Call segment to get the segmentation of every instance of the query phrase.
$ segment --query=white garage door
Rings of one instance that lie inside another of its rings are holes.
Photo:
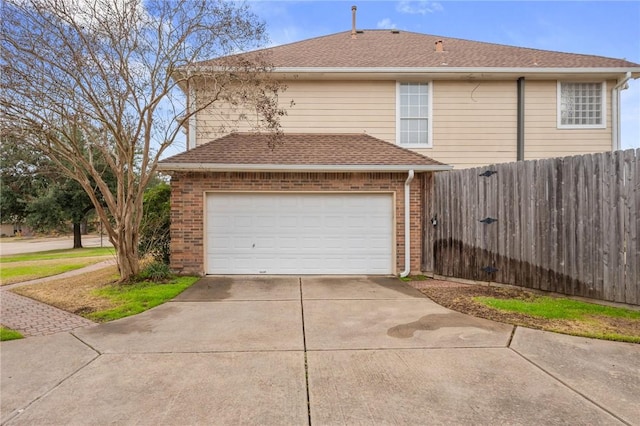
[[[207,274],[393,274],[392,262],[393,232],[393,203],[390,194],[235,194],[217,193],[207,196]]]

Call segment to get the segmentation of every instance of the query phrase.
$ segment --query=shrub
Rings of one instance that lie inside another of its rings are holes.
[[[154,261],[149,264],[141,271],[140,275],[140,279],[147,280],[155,282],[159,282],[167,280],[172,276],[169,266],[165,263]]]
[[[150,255],[158,262],[168,264],[170,259],[170,186],[166,183],[162,183],[150,188],[145,191],[143,204],[144,208],[139,237],[139,250],[140,256]]]

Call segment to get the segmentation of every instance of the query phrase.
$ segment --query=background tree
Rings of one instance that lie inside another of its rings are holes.
[[[277,133],[281,112],[276,101],[279,85],[268,79],[269,66],[259,53],[249,59],[229,54],[257,47],[265,42],[264,25],[241,3],[218,0],[4,0],[1,38],[0,103],[2,107],[0,119],[4,133],[18,137],[49,158],[69,177],[78,182],[90,198],[110,240],[114,246],[122,281],[126,281],[139,273],[138,259],[139,227],[142,217],[144,189],[152,177],[165,150],[181,136],[181,128],[196,111],[196,102],[188,102],[179,87],[188,88],[191,80],[206,74],[209,87],[214,88],[211,98],[198,100],[197,109],[207,108],[214,102],[237,104],[249,102],[254,104],[264,127]],[[98,152],[115,178],[115,189],[110,189],[92,154]],[[227,55],[213,66],[197,64],[203,60]]]
[[[3,222],[18,224],[24,223],[28,214],[28,204],[45,191],[49,183],[45,174],[50,172],[50,165],[48,161],[35,153],[18,139],[13,137],[7,136],[0,141],[0,216]]]
[[[73,228],[73,248],[82,248],[81,228],[82,222],[86,220],[87,216],[94,208],[93,204],[86,192],[76,181],[62,177],[60,182],[52,181],[45,193],[31,200],[27,206],[27,222],[33,229],[44,232],[56,229],[66,230],[70,221]]]
[[[82,248],[81,225],[94,208],[92,201],[85,190],[75,181],[63,175],[52,161],[46,157],[33,151],[30,146],[14,138],[4,138],[0,146],[1,165],[0,170],[1,185],[0,204],[3,219],[16,224],[25,223],[35,230],[41,232],[49,232],[55,230],[66,232],[70,222],[73,227],[73,248]],[[111,189],[115,188],[115,179],[103,162],[99,161],[99,151],[91,155],[96,165],[102,172],[102,177]]]

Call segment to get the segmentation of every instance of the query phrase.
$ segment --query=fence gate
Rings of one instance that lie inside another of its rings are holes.
[[[490,281],[567,294],[640,305],[640,149],[580,156],[518,162],[457,171],[437,173],[425,188],[429,202],[425,207],[423,269],[441,275],[483,281]]]

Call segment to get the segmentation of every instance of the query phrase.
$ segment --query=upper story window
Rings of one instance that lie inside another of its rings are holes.
[[[584,128],[606,128],[606,94],[604,82],[591,82],[587,83],[579,82],[558,82],[558,128],[571,128],[575,129]]]
[[[397,143],[402,146],[415,148],[432,146],[431,129],[431,84],[427,83],[403,83],[397,83]]]

